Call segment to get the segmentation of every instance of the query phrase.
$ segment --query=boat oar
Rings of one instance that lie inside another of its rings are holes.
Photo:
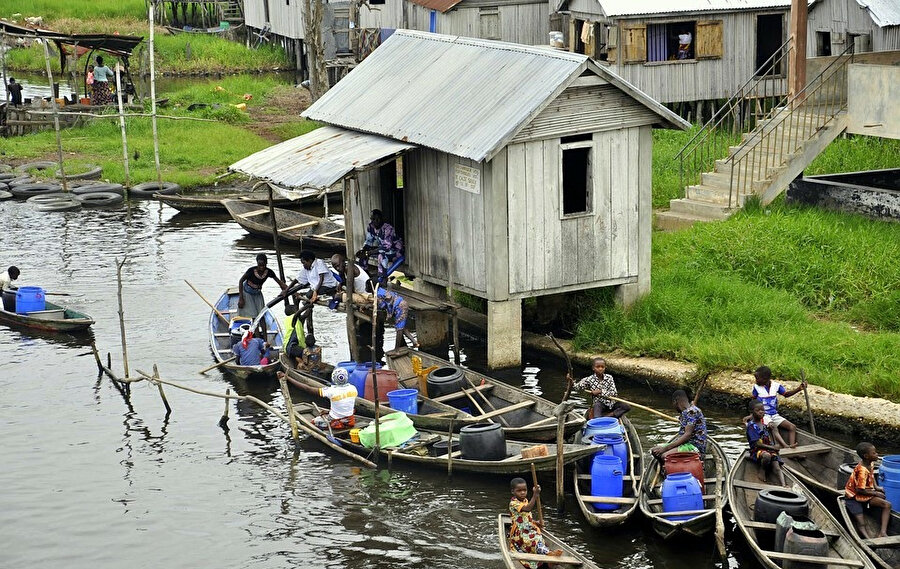
[[[200,374],[204,374],[207,372],[229,363],[234,361],[238,357],[233,355],[232,357],[208,367],[203,369],[198,372]]]
[[[666,414],[652,408],[626,400],[615,396],[605,395],[604,397],[614,401],[622,402],[631,406],[648,412],[670,421],[679,422],[677,418]]]
[[[331,442],[337,446],[342,446],[339,440],[334,437],[330,421],[326,418],[325,420],[328,428],[329,434],[327,438],[328,441]],[[311,403],[318,413],[319,413],[320,417],[324,415],[322,411],[315,402]]]
[[[222,321],[226,326],[230,324],[230,322],[203,294],[188,281],[184,280],[185,283],[209,306]]]
[[[807,410],[809,417],[811,433],[816,437],[816,430],[813,413],[811,408],[810,401],[806,385],[804,385],[803,389]],[[802,368],[800,371],[801,375],[801,382],[806,382],[805,372]]]
[[[538,516],[539,521],[542,527],[544,524],[544,520],[542,510],[542,506],[541,502],[540,495],[538,495],[536,501]],[[533,461],[531,464],[530,464],[534,487],[538,487],[538,483],[535,465]]]

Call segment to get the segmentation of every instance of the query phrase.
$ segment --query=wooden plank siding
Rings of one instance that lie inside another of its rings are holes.
[[[377,28],[398,29],[407,27],[403,21],[403,5],[406,0],[385,0],[385,4],[377,4],[361,3],[359,6],[359,27],[368,29]]]
[[[822,31],[831,32],[831,55],[839,55],[848,45],[848,34],[871,34],[871,51],[881,51],[900,50],[900,26],[878,27],[870,16],[867,10],[860,7],[856,0],[820,0],[808,11],[808,28],[807,53],[809,57],[816,57],[816,33]]]
[[[549,24],[548,4],[544,2],[536,3],[481,2],[469,7],[465,1],[446,13],[437,13],[435,33],[478,38],[482,37],[481,18],[483,11],[488,18],[490,13],[499,14],[500,30],[499,37],[486,37],[481,39],[492,39],[528,45],[544,45],[548,44]],[[406,9],[408,29],[430,32],[430,16],[431,10],[407,1]]]
[[[244,21],[246,26],[258,29],[262,29],[266,23],[264,2],[267,0],[243,0]]]

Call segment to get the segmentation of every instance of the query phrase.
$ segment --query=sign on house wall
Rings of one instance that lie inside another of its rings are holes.
[[[454,179],[455,177],[455,187],[468,192],[476,194],[480,194],[480,170],[460,164],[455,164]]]

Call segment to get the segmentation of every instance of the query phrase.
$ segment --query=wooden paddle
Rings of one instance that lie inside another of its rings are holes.
[[[234,361],[238,356],[233,356],[228,359],[203,369],[198,372],[200,374],[204,374],[207,372],[229,363]]]
[[[326,418],[325,420],[328,427],[329,435],[326,440],[328,440],[337,446],[342,446],[339,440],[334,437],[330,421]],[[320,417],[324,415],[322,411],[315,402],[312,402],[313,407],[315,408]]]
[[[542,506],[541,502],[540,495],[538,495],[536,501],[538,516],[539,521],[542,527],[544,524],[544,520],[542,510]],[[533,485],[537,488],[538,484],[536,469],[533,462],[530,464],[533,481]]]
[[[607,395],[603,396],[609,399],[627,404],[631,406],[648,412],[656,415],[664,419],[675,422],[679,422],[678,418],[671,416],[654,409],[614,396]]]
[[[205,302],[226,325],[230,325],[230,321],[201,293],[190,282],[185,279],[184,282]]]
[[[807,410],[809,416],[810,424],[810,428],[813,435],[817,436],[813,413],[811,407],[807,387],[804,385],[803,389]],[[800,371],[801,375],[801,382],[806,382],[805,372],[802,368]]]

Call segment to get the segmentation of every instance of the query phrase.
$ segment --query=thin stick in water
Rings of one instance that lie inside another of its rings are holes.
[[[218,423],[218,426],[227,432],[229,430],[227,424],[229,417],[229,403],[230,389],[226,389],[225,400],[224,412]]]
[[[166,409],[166,418],[170,415],[172,410],[168,402],[164,392],[162,384],[158,382],[155,382],[157,386],[162,400]],[[158,369],[156,364],[153,364],[153,370],[154,378],[159,380],[159,374]]]

